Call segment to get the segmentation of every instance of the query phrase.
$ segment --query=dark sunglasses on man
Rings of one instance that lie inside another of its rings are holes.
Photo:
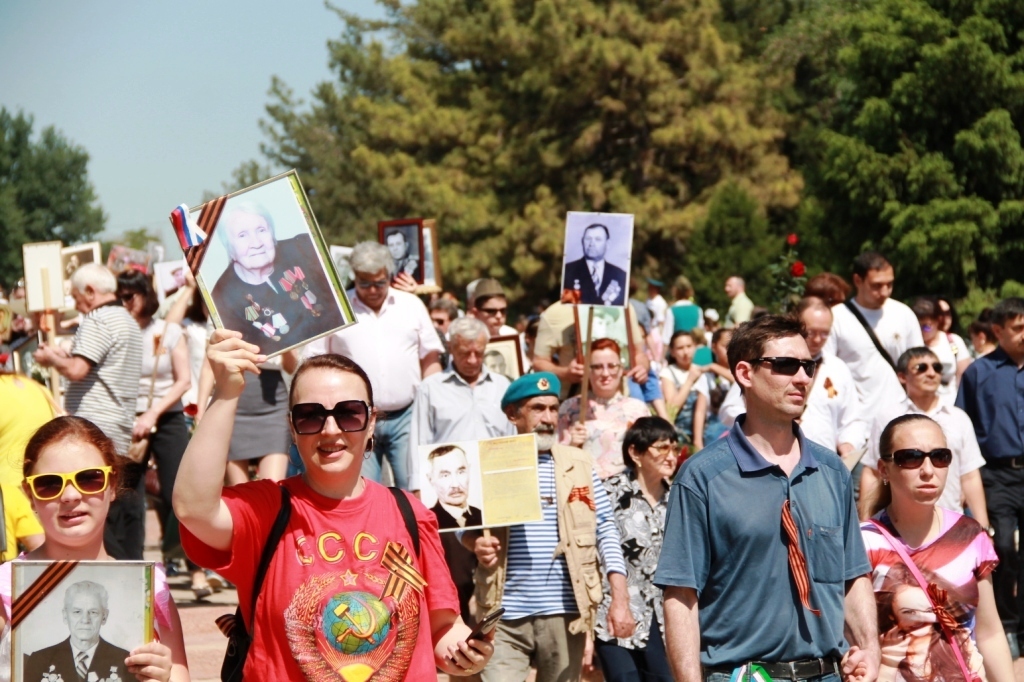
[[[785,376],[795,376],[801,367],[809,378],[813,377],[818,364],[813,360],[804,360],[792,357],[759,357],[751,361],[751,364],[756,364],[765,363],[770,364],[773,372]]]
[[[891,461],[898,467],[904,469],[916,469],[921,467],[926,457],[930,459],[935,468],[946,468],[950,466],[953,456],[952,451],[948,448],[939,448],[927,452],[917,449],[899,449],[888,455],[882,455],[881,460]]]
[[[347,400],[336,403],[334,407],[329,410],[319,403],[303,403],[294,405],[291,409],[291,421],[296,432],[300,435],[310,435],[319,433],[323,430],[328,416],[333,417],[338,428],[344,432],[356,432],[365,430],[369,421],[370,408],[363,400]]]
[[[929,367],[939,374],[941,374],[943,369],[942,364],[938,362],[928,363],[923,362],[912,366],[911,369],[912,373],[916,375],[925,373]]]

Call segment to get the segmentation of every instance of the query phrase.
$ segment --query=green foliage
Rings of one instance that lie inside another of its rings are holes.
[[[68,245],[88,241],[103,230],[105,219],[87,175],[88,154],[80,147],[74,145],[52,127],[45,128],[38,136],[33,136],[33,120],[22,113],[15,115],[0,106],[0,283],[9,287],[22,276],[22,243],[59,240]]]
[[[277,167],[298,168],[321,227],[330,240],[345,243],[374,238],[377,220],[417,215],[437,218],[445,282],[454,291],[480,275],[497,276],[513,294],[539,298],[556,290],[566,210],[635,213],[634,266],[636,272],[675,276],[686,259],[689,236],[704,223],[713,197],[742,190],[754,206],[745,219],[751,223],[796,206],[803,183],[780,152],[783,118],[770,102],[771,90],[752,61],[743,61],[739,47],[724,40],[716,27],[716,0],[424,0],[403,4],[389,0],[387,21],[365,21],[338,9],[346,30],[329,48],[336,81],[318,85],[309,106],[296,99],[284,83],[274,80],[264,152]],[[698,265],[732,269],[739,264],[716,254]],[[717,297],[723,282],[719,279],[699,292]],[[739,233],[740,242],[757,248],[757,234]],[[388,50],[376,39],[381,31],[389,36]]]
[[[818,264],[846,273],[853,255],[866,248],[878,248],[891,256],[902,293],[945,292],[961,297],[976,289],[993,290],[1014,274],[1024,252],[1024,159],[1020,131],[1024,106],[1024,7],[1008,0],[879,0],[855,4],[843,12],[826,2],[810,14],[830,12],[832,41],[826,44],[783,33],[769,52],[789,58],[804,125],[794,137],[794,157],[806,176],[810,205],[800,211],[809,235],[829,236],[815,245]]]
[[[126,246],[133,249],[144,250],[152,243],[161,241],[160,235],[150,231],[145,227],[141,227],[133,230],[127,230],[120,235],[109,240],[101,240],[101,246],[103,254],[108,254],[112,246],[117,245]]]

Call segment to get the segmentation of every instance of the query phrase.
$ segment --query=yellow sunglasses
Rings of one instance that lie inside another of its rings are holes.
[[[25,479],[34,497],[42,502],[58,498],[62,495],[69,481],[82,495],[89,495],[101,493],[109,486],[110,475],[113,469],[110,465],[109,466],[91,467],[68,473],[47,473],[30,476]]]

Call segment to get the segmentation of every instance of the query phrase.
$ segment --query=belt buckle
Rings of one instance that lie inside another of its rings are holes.
[[[789,678],[792,682],[796,682],[799,678],[797,677],[795,663],[794,661],[790,661],[786,663],[789,669]]]
[[[1015,469],[1024,469],[1024,457],[1014,457],[1009,460],[1010,468]]]

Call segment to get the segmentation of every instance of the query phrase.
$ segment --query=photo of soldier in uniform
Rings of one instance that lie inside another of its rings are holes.
[[[633,231],[633,214],[614,214],[569,212],[567,216],[562,281],[562,300],[580,304],[615,306],[624,306],[627,298]]]
[[[345,327],[354,321],[352,310],[305,199],[294,171],[229,196],[217,221],[208,234],[197,280],[207,299],[215,326],[241,332],[244,340],[257,346],[264,355],[275,355]],[[190,213],[197,222],[202,210],[200,206]]]
[[[378,223],[378,234],[379,242],[387,247],[395,263],[395,275],[404,274],[411,276],[418,284],[424,284],[423,221],[419,219],[384,221]]]

